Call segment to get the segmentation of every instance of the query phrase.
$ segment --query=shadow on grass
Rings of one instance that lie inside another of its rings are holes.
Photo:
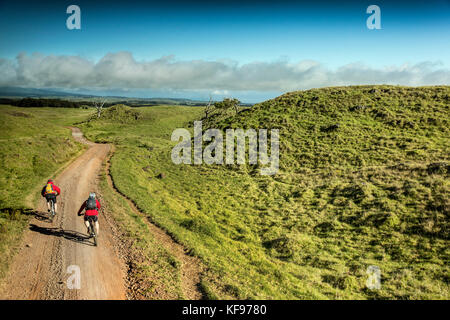
[[[30,208],[27,208],[19,207],[17,208],[4,208],[0,209],[0,211],[4,214],[8,215],[11,220],[16,220],[20,218],[20,216],[34,216],[34,218],[40,221],[48,222],[51,223],[50,214],[51,213],[41,212],[37,211]]]
[[[31,211],[24,213],[28,215],[33,215],[35,219],[46,222],[50,223],[53,221],[50,218],[50,213],[47,214],[47,213],[35,211]]]
[[[64,230],[60,228],[56,227],[51,228],[45,227],[41,227],[34,224],[30,224],[30,230],[36,232],[46,235],[61,237],[66,239],[72,241],[85,244],[87,245],[94,246],[94,244],[88,241],[90,237],[79,232],[71,230]]]

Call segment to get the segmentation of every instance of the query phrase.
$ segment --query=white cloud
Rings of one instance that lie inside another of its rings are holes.
[[[425,62],[380,68],[372,68],[361,63],[352,63],[333,70],[325,68],[323,64],[316,61],[306,60],[295,63],[286,60],[271,62],[254,62],[241,65],[234,61],[227,60],[209,61],[202,60],[180,61],[173,56],[166,56],[150,61],[136,61],[130,52],[107,53],[97,63],[77,56],[62,56],[20,53],[15,59],[0,59],[0,86],[15,86],[76,89],[81,88],[103,89],[118,88],[123,90],[136,89],[169,90],[190,90],[223,92],[238,91],[289,91],[314,87],[360,84],[380,84],[423,85],[450,84],[450,70],[438,63]]]
[[[217,95],[224,95],[222,96],[230,95],[230,92],[227,90],[214,90],[212,93],[212,94]]]

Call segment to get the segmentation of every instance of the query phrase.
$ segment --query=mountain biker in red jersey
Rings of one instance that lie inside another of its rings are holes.
[[[52,179],[49,179],[46,184],[43,188],[41,192],[42,197],[45,197],[47,201],[48,211],[49,213],[50,211],[50,200],[53,200],[54,203],[55,213],[57,212],[57,208],[56,197],[61,194],[61,191],[59,187],[54,184]]]
[[[80,208],[78,212],[78,216],[82,216],[81,212],[85,209],[86,209],[84,217],[84,221],[89,233],[89,220],[93,221],[95,226],[97,235],[98,235],[99,231],[98,215],[98,211],[101,207],[100,203],[99,202],[96,198],[96,194],[92,192],[90,192],[88,200],[84,201]]]

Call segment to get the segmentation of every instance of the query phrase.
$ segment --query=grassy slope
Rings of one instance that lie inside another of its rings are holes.
[[[129,268],[129,284],[132,289],[131,294],[131,299],[185,299],[182,292],[179,274],[179,261],[155,240],[142,216],[140,216],[133,212],[126,200],[109,187],[105,174],[103,172],[100,186],[102,199],[100,200],[104,205],[104,209],[110,213],[121,230],[122,236],[122,240],[127,247],[128,256],[126,257]]]
[[[118,149],[112,160],[112,173],[119,189],[133,199],[141,209],[204,260],[210,269],[203,282],[205,287],[219,297],[290,299],[307,298],[396,298],[401,299],[448,298],[449,225],[448,130],[449,87],[427,88],[379,87],[330,88],[290,93],[258,105],[233,117],[217,119],[209,125],[221,128],[280,128],[280,172],[274,177],[261,176],[253,167],[198,166],[174,165],[170,159],[172,129],[199,115],[199,109],[153,108],[143,109],[144,118],[130,123],[102,120],[85,125],[83,129],[91,139],[117,143]],[[380,266],[382,274],[382,290],[372,291],[365,287],[368,265]],[[336,130],[326,130],[335,123],[340,125]],[[156,177],[161,173],[166,174],[164,180]]]
[[[50,109],[46,108],[38,109],[19,108],[1,105],[0,110],[0,255],[0,279],[4,274],[8,265],[17,248],[17,244],[27,223],[26,208],[32,205],[26,201],[37,192],[39,186],[59,168],[76,155],[83,147],[71,139],[70,130],[61,127],[86,118],[86,111],[66,109]]]

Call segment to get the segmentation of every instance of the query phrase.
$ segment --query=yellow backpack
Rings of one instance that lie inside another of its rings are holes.
[[[53,189],[53,185],[50,183],[49,183],[46,185],[45,194],[52,194],[56,193]]]

